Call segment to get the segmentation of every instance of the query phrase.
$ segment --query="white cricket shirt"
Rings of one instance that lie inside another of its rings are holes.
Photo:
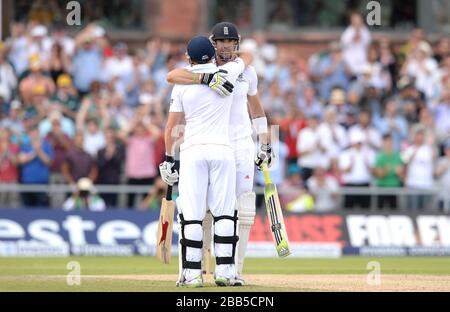
[[[253,96],[257,94],[257,87],[258,81],[256,72],[253,66],[247,66],[243,72],[239,76],[234,84],[233,92],[231,96],[233,97],[230,116],[230,140],[232,141],[251,136],[253,132],[253,130],[248,110],[248,102],[247,95]],[[219,68],[223,69],[228,63],[219,67]]]
[[[196,84],[194,85],[175,85],[172,91],[171,99],[170,112],[183,112],[186,122],[184,133],[184,141],[180,147],[180,151],[195,144],[218,144],[231,146],[229,138],[229,125],[233,96],[222,97],[205,85]],[[241,58],[236,59],[220,67],[228,71],[227,79],[235,85],[239,75],[244,71],[245,65]],[[200,64],[191,66],[187,68],[193,72],[198,73],[214,72],[217,68],[216,64],[209,63],[207,64]]]

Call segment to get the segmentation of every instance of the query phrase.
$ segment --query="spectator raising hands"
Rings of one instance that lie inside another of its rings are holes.
[[[144,105],[140,105],[135,117],[131,122],[129,128],[122,132],[121,137],[126,146],[126,175],[128,180],[128,184],[133,185],[152,185],[157,174],[157,165],[155,159],[155,142],[158,140],[162,133],[160,129],[152,123],[150,116],[148,114],[148,106]],[[134,199],[136,194],[129,194],[128,199],[128,207],[134,207],[135,205]]]

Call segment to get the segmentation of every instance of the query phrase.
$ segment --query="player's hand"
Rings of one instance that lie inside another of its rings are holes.
[[[175,161],[173,157],[171,156],[166,155],[165,161],[160,164],[159,167],[160,174],[163,181],[167,184],[171,186],[172,186],[177,182],[178,182],[179,177],[178,172],[174,167],[175,167]]]
[[[259,147],[257,156],[255,160],[255,164],[258,170],[262,170],[263,166],[263,163],[266,162],[268,167],[270,167],[272,163],[273,154],[272,153],[272,149],[270,144],[260,144]]]
[[[228,71],[221,69],[213,73],[205,73],[201,75],[200,80],[201,84],[207,85],[221,96],[229,96],[233,91],[234,85],[225,78]]]

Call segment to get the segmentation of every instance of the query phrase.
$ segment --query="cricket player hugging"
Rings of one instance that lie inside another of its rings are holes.
[[[201,84],[183,85],[177,84],[173,88],[169,113],[165,134],[166,159],[160,166],[161,178],[171,186],[178,180],[178,173],[175,167],[174,152],[174,144],[177,138],[173,136],[172,131],[185,120],[184,141],[180,146],[179,195],[176,202],[180,227],[180,274],[176,286],[197,287],[203,286],[202,269],[201,265],[203,241],[202,223],[208,206],[214,220],[214,237],[216,262],[215,283],[219,286],[233,286],[236,278],[236,270],[234,264],[235,250],[238,237],[236,232],[237,218],[235,211],[236,198],[235,193],[236,172],[233,151],[229,138],[229,120],[233,98],[225,95],[229,95],[239,76],[252,60],[251,54],[245,54],[222,67],[227,73],[226,79],[214,63],[215,49],[207,37],[198,36],[191,39],[187,46],[187,55],[191,64],[188,68],[191,80],[199,81]]]
[[[236,279],[233,281],[235,286],[244,285],[245,281],[242,277],[245,254],[250,233],[251,226],[254,222],[255,214],[255,195],[253,191],[254,165],[261,170],[264,161],[270,167],[272,159],[272,152],[267,135],[267,121],[264,110],[257,92],[257,77],[255,69],[251,66],[247,66],[230,88],[225,79],[232,79],[225,72],[233,62],[238,52],[243,60],[249,53],[244,51],[239,52],[240,38],[237,27],[233,24],[228,22],[220,22],[213,27],[210,39],[217,51],[216,63],[221,71],[206,74],[200,79],[193,79],[191,72],[185,69],[175,69],[168,73],[167,79],[170,83],[183,84],[206,84],[214,91],[222,96],[227,96],[231,101],[231,110],[229,124],[230,131],[229,136],[233,150],[236,168],[236,191],[238,218],[238,234],[239,238],[236,255],[237,265]],[[211,213],[208,212],[203,223],[204,231],[203,245],[205,258],[209,257],[207,250],[211,244],[212,234],[212,220]],[[254,143],[252,137],[252,123],[259,138],[259,149],[255,161]],[[249,118],[249,112],[252,120]]]
[[[236,277],[233,282],[234,286],[240,286],[245,284],[242,276],[245,254],[250,233],[251,226],[254,222],[255,214],[255,194],[252,190],[254,177],[254,164],[261,170],[263,162],[267,162],[269,168],[272,160],[272,152],[267,135],[267,121],[263,107],[257,92],[257,77],[255,69],[251,66],[247,66],[230,88],[226,78],[231,79],[226,73],[230,64],[234,64],[235,56],[239,53],[241,58],[251,57],[247,51],[239,51],[240,37],[237,27],[233,24],[228,22],[220,22],[213,27],[210,39],[217,51],[216,63],[221,71],[206,74],[200,79],[193,79],[191,72],[185,69],[175,69],[168,73],[167,79],[170,83],[183,84],[206,84],[214,91],[220,95],[232,98],[229,125],[229,136],[233,150],[236,168],[236,191],[238,218],[238,234],[239,238],[236,255],[237,265]],[[203,222],[204,234],[203,246],[205,259],[209,257],[208,251],[212,237],[212,214],[208,212]],[[259,149],[255,161],[254,143],[252,137],[252,123],[259,138]],[[249,118],[249,112],[252,120]]]

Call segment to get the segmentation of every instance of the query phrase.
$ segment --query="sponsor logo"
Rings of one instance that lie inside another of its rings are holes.
[[[285,214],[284,220],[288,237],[290,242],[309,242],[332,243],[344,244],[344,239],[342,229],[343,221],[343,217],[339,215],[289,215]],[[266,216],[257,215],[251,232],[250,239],[251,242],[272,241],[270,224]]]
[[[108,255],[127,256],[135,254],[146,255],[152,255],[156,254],[157,234],[157,227],[159,220],[158,213],[126,212],[106,212],[101,214],[93,212],[79,212],[75,213],[40,211],[36,210],[32,212],[28,211],[0,212],[0,256],[21,256],[50,255],[54,256],[81,255]],[[173,235],[177,236],[178,229],[175,225]],[[166,227],[164,238],[168,235]],[[174,242],[178,241],[175,237]]]
[[[142,255],[156,255],[156,244],[163,242],[171,233],[166,232],[168,223],[163,225],[164,231],[160,238],[156,235],[159,219],[159,212],[119,211],[106,211],[102,213],[90,212],[70,212],[39,210],[19,210],[0,210],[0,256],[58,256],[81,255],[115,255],[119,256]],[[285,214],[284,220],[290,243],[291,257],[338,256],[342,253],[347,254],[374,256],[446,256],[450,255],[450,217],[445,215],[332,214]],[[247,255],[254,257],[276,257],[277,253],[268,216],[258,214],[252,227]],[[177,256],[178,226],[173,227],[172,254]]]
[[[413,247],[417,246],[432,247],[450,247],[450,217],[434,215],[420,215],[416,217],[405,215],[349,215],[346,219],[350,245],[356,247],[370,246],[379,247]]]

